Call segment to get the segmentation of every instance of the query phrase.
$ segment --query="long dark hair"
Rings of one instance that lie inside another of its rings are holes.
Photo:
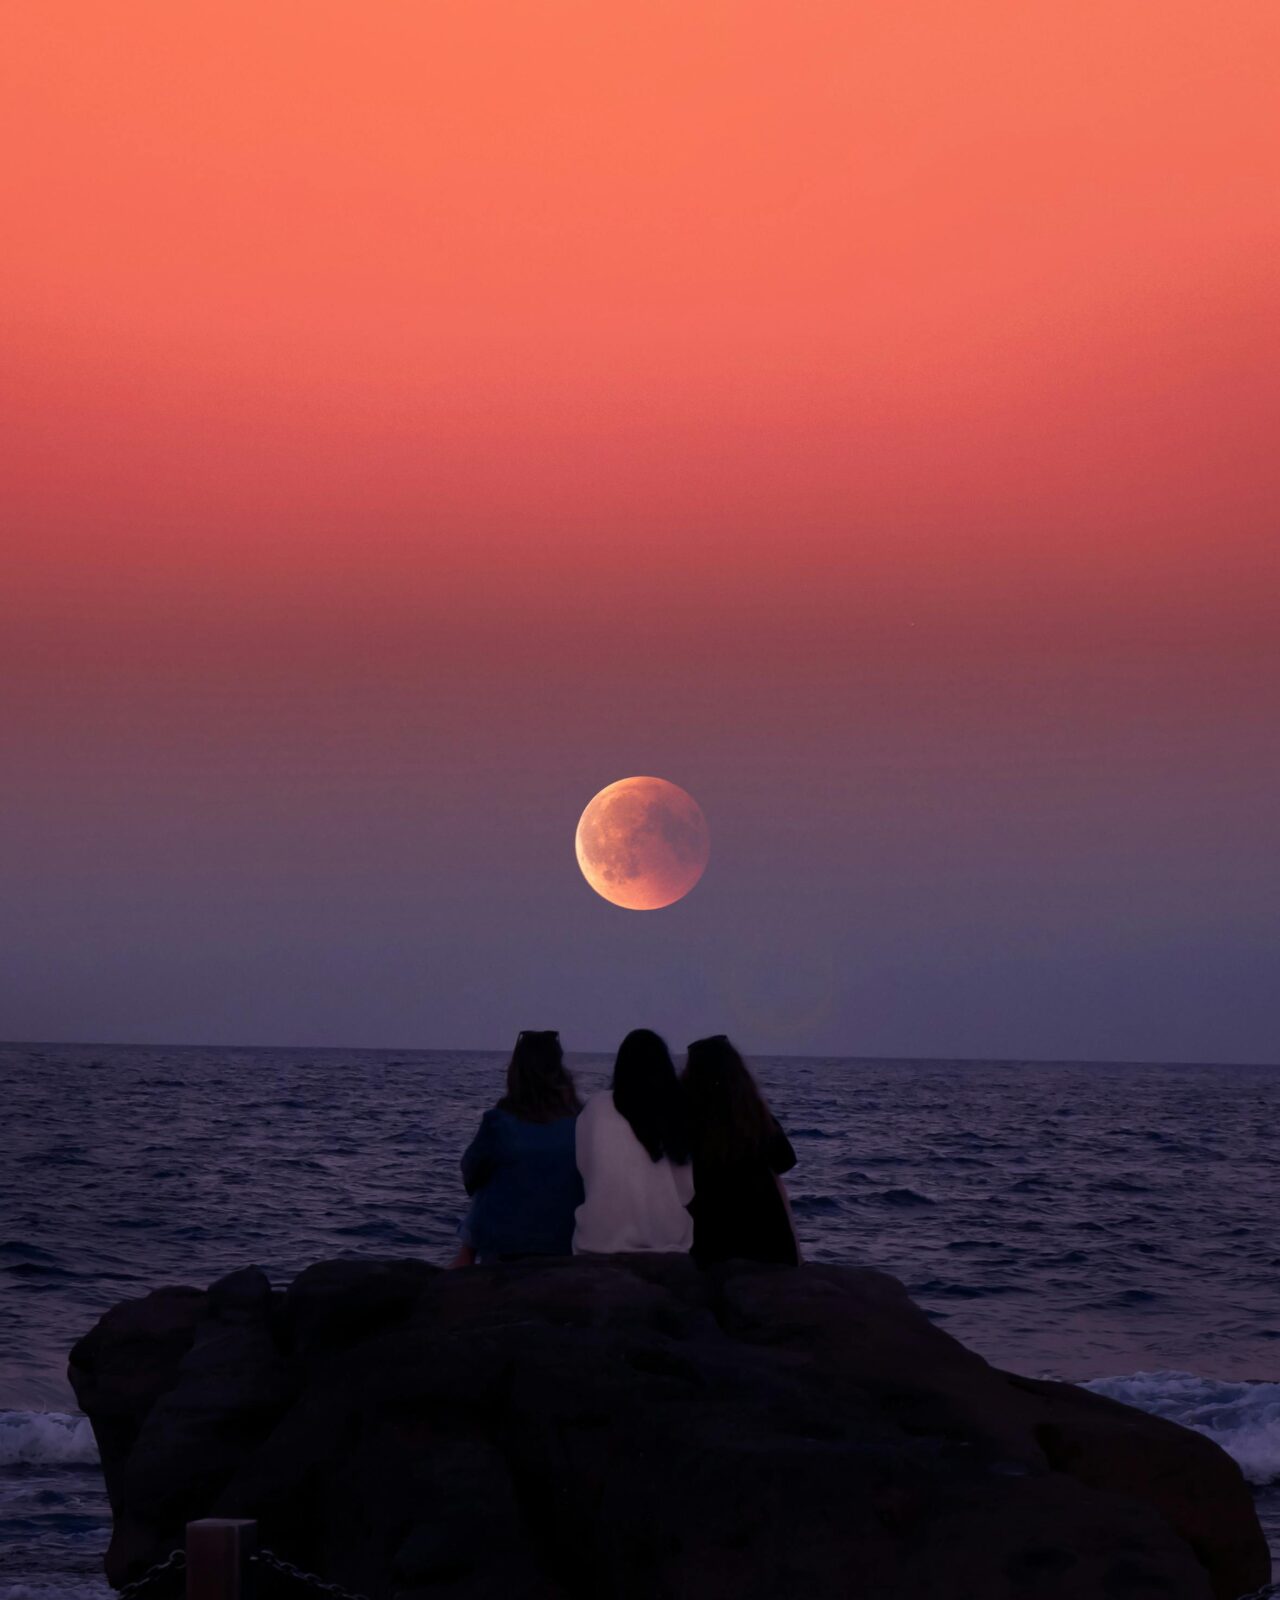
[[[499,1107],[527,1122],[544,1123],[575,1115],[582,1109],[572,1077],[564,1065],[563,1052],[558,1033],[551,1031],[538,1032],[525,1030],[519,1034],[507,1070],[507,1092]]]
[[[626,1035],[616,1056],[612,1085],[613,1102],[653,1161],[658,1162],[664,1155],[676,1165],[686,1164],[690,1158],[684,1107],[674,1066],[666,1041],[649,1029],[637,1029]]]
[[[742,1057],[726,1036],[721,1035],[696,1041],[689,1046],[681,1081],[687,1110],[690,1142],[695,1160],[716,1163],[731,1163],[760,1155],[777,1124]]]

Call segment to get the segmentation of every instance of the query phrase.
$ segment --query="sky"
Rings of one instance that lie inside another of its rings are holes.
[[[559,1027],[568,1048],[606,1049],[635,1024],[686,1039],[726,1030],[754,1053],[1280,1062],[1280,299],[1280,154],[1274,92],[1280,13],[1271,0],[813,1],[559,0],[68,4],[6,7],[0,56],[0,319],[0,1036],[14,1039],[501,1048],[519,1027]],[[707,816],[711,863],[690,896],[663,911],[627,912],[593,894],[574,863],[578,814],[606,783],[643,773],[682,785]]]

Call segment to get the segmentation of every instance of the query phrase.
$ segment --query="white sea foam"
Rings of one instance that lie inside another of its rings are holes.
[[[0,1467],[33,1464],[60,1465],[90,1465],[98,1462],[99,1456],[89,1420],[84,1416],[57,1412],[8,1411],[0,1411]]]
[[[1178,1371],[1155,1371],[1089,1381],[1081,1386],[1194,1429],[1212,1439],[1237,1461],[1249,1482],[1262,1485],[1280,1481],[1280,1383],[1213,1380]]]

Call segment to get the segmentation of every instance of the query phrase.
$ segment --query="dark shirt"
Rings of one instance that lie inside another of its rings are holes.
[[[461,1159],[465,1190],[475,1197],[469,1220],[469,1238],[481,1260],[506,1256],[571,1255],[576,1209],[585,1198],[575,1156],[575,1114],[544,1123],[526,1121],[496,1106],[485,1113],[475,1137]]]
[[[729,1163],[694,1159],[695,1194],[691,1209],[694,1220],[693,1256],[702,1265],[734,1258],[792,1265],[798,1264],[798,1251],[790,1214],[777,1180],[796,1164],[795,1152],[778,1124],[754,1154]]]

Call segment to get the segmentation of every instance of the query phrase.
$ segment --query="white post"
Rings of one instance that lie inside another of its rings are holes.
[[[257,1523],[247,1519],[205,1519],[188,1523],[186,1529],[186,1600],[253,1600],[253,1569],[249,1558],[257,1552]]]

